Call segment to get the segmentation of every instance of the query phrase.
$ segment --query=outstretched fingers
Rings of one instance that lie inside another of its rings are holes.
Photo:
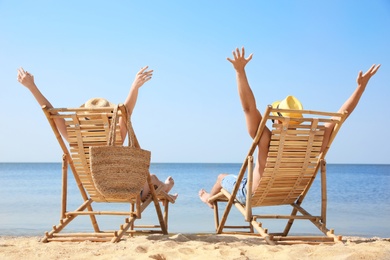
[[[240,56],[239,53],[239,51],[237,47],[236,50],[232,52],[234,59],[235,60]]]
[[[19,68],[17,72],[17,79],[20,83],[21,81],[22,75],[23,71],[22,73],[22,68]]]
[[[243,46],[241,49],[241,52],[239,48],[237,48],[232,52],[233,56],[233,59],[232,59],[228,57],[227,60],[232,63],[235,64],[235,62],[243,62],[245,64],[249,62],[252,59],[253,55],[254,54],[250,54],[247,59],[246,57],[245,59],[245,49]]]
[[[138,74],[143,74],[144,72],[148,67],[149,66],[143,66],[145,67],[141,67],[140,72],[139,70]]]
[[[24,85],[25,86],[30,85],[34,80],[34,76],[30,73],[26,71],[21,67],[17,70],[17,81]]]
[[[246,60],[248,63],[252,58],[253,54],[254,53],[250,54],[248,58]]]
[[[18,80],[26,75],[26,73],[22,67],[20,67],[17,72],[18,72]]]
[[[381,65],[381,64],[376,65],[375,63],[373,66],[372,64],[372,66],[369,71],[370,71],[370,74],[373,75],[376,73]]]
[[[363,75],[361,71],[359,72],[359,76],[363,76],[363,77],[367,75],[373,76],[378,70],[381,65],[379,64],[380,65],[373,64],[367,72]]]
[[[137,74],[137,78],[138,77],[142,84],[148,81],[152,78],[153,72],[153,70],[147,70],[148,68],[148,66],[145,66],[144,68],[143,66]]]
[[[363,85],[367,84],[367,83],[370,79],[378,70],[381,65],[379,63],[378,65],[374,64],[369,68],[371,69],[367,70],[363,75],[363,72],[361,71],[359,71],[357,81],[358,84],[363,84]]]

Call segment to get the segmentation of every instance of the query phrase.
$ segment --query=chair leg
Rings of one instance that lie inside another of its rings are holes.
[[[165,225],[165,226],[168,232],[168,218],[169,206],[169,202],[167,199],[165,202],[164,209],[163,218]]]
[[[55,233],[58,233],[66,227],[76,216],[69,216],[69,217],[62,219],[61,219],[59,224],[53,226],[51,231],[49,232],[45,232],[45,236],[42,238],[41,242],[45,243],[49,242],[49,239],[53,237]]]
[[[289,219],[289,221],[287,223],[283,232],[283,236],[287,236],[294,222],[294,219]],[[291,214],[289,215],[294,216],[297,214],[297,209],[294,208],[291,213]]]
[[[251,222],[251,227],[252,227],[257,230],[257,231],[261,236],[267,243],[267,244],[271,245],[275,245],[276,244],[273,240],[273,237],[270,235],[269,235],[267,230],[262,227],[262,223],[256,221],[255,217],[254,217]]]
[[[152,183],[150,175],[148,175],[147,178],[147,182],[149,186],[151,197],[154,204],[157,215],[161,229],[162,233],[165,235],[167,235],[168,234],[166,225],[165,224],[164,219],[159,202],[157,197],[157,193],[162,187],[161,185],[159,188],[158,186],[157,191]]]
[[[163,234],[166,235],[168,234],[166,224],[165,226],[164,218],[162,214],[160,205],[158,203],[157,198],[155,202],[154,200],[155,207],[159,221],[161,229]]]
[[[114,237],[112,238],[111,242],[115,243],[120,241],[123,236],[127,231],[129,229],[134,227],[134,221],[138,218],[134,215],[136,214],[133,214],[129,217],[131,218],[127,218],[124,225],[121,225],[120,230],[116,232],[115,233]]]
[[[320,170],[321,172],[321,222],[324,227],[326,226],[326,221],[327,201],[326,178],[326,162],[325,160],[321,160]],[[293,224],[294,220],[295,219],[290,219],[286,225],[286,226],[283,233],[284,236],[287,236]],[[304,198],[304,195],[297,200],[296,205],[300,206]],[[296,215],[298,211],[297,208],[293,208],[291,215],[294,216]],[[326,234],[326,230],[324,233],[324,231],[320,229],[325,235]]]
[[[219,228],[219,218],[218,205],[218,201],[214,201],[214,217],[216,232]]]
[[[327,192],[326,173],[326,162],[325,160],[321,160],[321,193],[322,197],[321,212],[322,223],[325,225],[326,225],[326,221],[327,215],[326,217],[327,211]]]
[[[131,212],[134,212],[135,211],[135,207],[134,203],[131,203]],[[130,229],[132,231],[134,231],[134,222],[135,221],[131,222]],[[133,232],[131,232],[130,236],[133,237]]]
[[[62,195],[61,193],[62,199],[60,219],[64,219],[66,217],[65,214],[67,210],[67,188],[68,182],[67,184],[68,178],[68,166],[67,155],[65,154],[63,154],[62,161]]]
[[[222,233],[223,229],[223,228],[225,224],[231,208],[232,207],[232,203],[230,200],[229,203],[227,203],[224,213],[220,221],[220,223],[217,229],[217,233],[220,234]]]
[[[76,218],[77,215],[72,215],[68,216],[64,217],[66,218],[60,219],[60,223],[56,226],[53,226],[51,231],[49,232],[45,232],[45,236],[44,237],[41,241],[44,242],[48,242],[50,238],[52,238],[55,233],[58,233],[66,227],[72,220]],[[90,199],[86,201],[75,211],[84,211],[87,207],[88,209],[91,208],[92,210],[91,203],[94,202]],[[90,215],[92,216],[90,217],[96,217],[94,216]]]

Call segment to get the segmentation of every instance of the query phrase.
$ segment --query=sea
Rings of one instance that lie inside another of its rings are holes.
[[[390,165],[384,164],[327,164],[327,188],[328,192],[327,227],[334,230],[336,235],[365,237],[366,238],[377,237],[390,238]],[[11,236],[41,236],[59,222],[61,206],[61,163],[0,163],[0,235]],[[150,171],[164,181],[169,175],[175,179],[175,185],[170,193],[179,193],[175,204],[169,206],[169,221],[168,228],[170,233],[215,233],[213,210],[199,200],[198,191],[203,188],[209,191],[216,179],[219,173],[228,173],[237,174],[241,166],[241,163],[152,163]],[[319,174],[302,205],[311,215],[319,215],[321,208],[320,174]],[[74,210],[82,203],[82,199],[69,168],[67,210]],[[291,234],[319,234],[313,224],[308,221],[296,220],[291,230]],[[123,222],[123,217],[107,216],[97,216],[101,229],[116,230]],[[72,232],[92,231],[89,217],[79,216],[66,229]],[[141,224],[158,224],[153,204],[142,213],[142,218],[135,223]],[[254,208],[254,213],[258,214],[291,213],[291,206],[275,207]],[[109,203],[95,203],[94,210],[127,210],[129,206],[125,204]],[[267,220],[262,223],[271,232],[281,232],[284,228],[285,220]],[[234,206],[227,221],[228,225],[244,225],[243,217]],[[220,206],[220,216],[225,206]]]

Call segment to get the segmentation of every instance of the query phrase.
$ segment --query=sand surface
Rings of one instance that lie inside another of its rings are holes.
[[[373,238],[369,239],[347,237],[343,238],[344,243],[332,245],[307,245],[303,244],[297,245],[283,245],[269,246],[261,239],[255,237],[245,236],[222,235],[208,234],[204,235],[196,234],[173,234],[171,235],[149,235],[126,238],[118,243],[74,242],[62,242],[40,243],[40,237],[0,237],[0,259],[128,259],[390,259],[390,239]]]

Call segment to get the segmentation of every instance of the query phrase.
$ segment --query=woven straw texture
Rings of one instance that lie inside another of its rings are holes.
[[[139,194],[146,182],[149,171],[151,153],[148,151],[133,147],[121,146],[102,146],[98,147],[90,147],[91,159],[91,170],[93,179],[97,190],[106,197],[117,199],[133,197]]]
[[[150,151],[144,150],[136,146],[137,142],[136,137],[129,118],[126,118],[127,122],[128,138],[129,146],[115,146],[115,132],[117,127],[118,117],[118,108],[116,106],[111,124],[109,139],[106,146],[96,146],[90,147],[90,160],[91,174],[97,190],[106,198],[121,199],[136,197],[141,191],[146,182],[149,171],[151,155]]]

